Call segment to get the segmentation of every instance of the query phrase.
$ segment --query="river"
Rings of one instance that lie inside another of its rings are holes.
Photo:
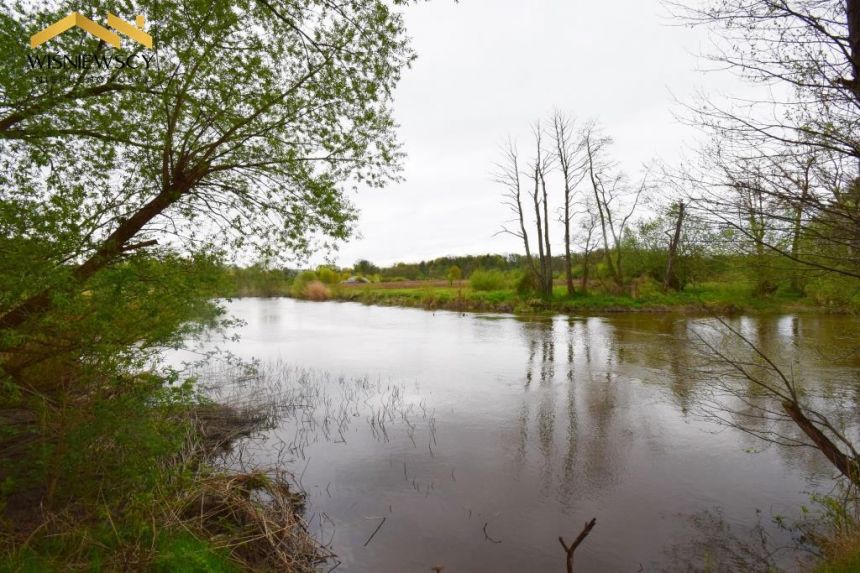
[[[794,518],[811,493],[830,491],[833,472],[821,455],[810,449],[769,444],[707,417],[719,368],[698,358],[690,337],[713,326],[714,320],[667,314],[622,314],[607,316],[516,317],[372,306],[348,303],[246,298],[225,303],[229,314],[243,320],[238,340],[219,344],[244,359],[255,359],[284,384],[300,385],[316,404],[287,418],[255,441],[250,449],[257,463],[286,461],[308,493],[307,518],[314,533],[338,554],[338,571],[365,572],[429,571],[443,565],[445,572],[564,571],[564,553],[557,538],[574,539],[586,520],[596,516],[598,524],[576,552],[576,572],[695,570],[714,560],[723,563],[729,558],[707,545],[711,536],[726,546],[723,526],[740,540],[756,542],[756,522],[776,546],[789,538],[771,519],[778,515]],[[860,358],[856,351],[857,318],[809,314],[732,318],[728,323],[789,366],[808,388],[821,391],[855,413],[860,395]],[[791,570],[794,556],[785,552],[776,559]]]

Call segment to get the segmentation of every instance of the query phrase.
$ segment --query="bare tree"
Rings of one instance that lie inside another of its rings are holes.
[[[503,160],[496,165],[495,181],[503,185],[505,189],[502,202],[513,212],[514,216],[509,225],[503,225],[500,233],[505,233],[516,237],[523,241],[527,264],[530,270],[535,276],[539,276],[532,253],[530,245],[523,205],[523,194],[521,186],[519,154],[514,141],[509,140],[503,150]]]
[[[698,166],[688,166],[682,176],[696,189],[690,205],[753,244],[759,257],[766,251],[820,273],[860,279],[860,0],[713,0],[691,7],[670,4],[689,22],[705,25],[718,32],[720,39],[713,61],[769,88],[760,98],[722,104],[711,100],[689,108],[689,121],[711,133],[711,144],[703,149]],[[751,350],[752,358],[732,353],[705,336],[698,337],[717,364],[753,386],[751,392],[736,384],[716,385],[739,407],[733,410],[723,399],[715,410],[720,420],[765,439],[815,447],[852,483],[860,486],[860,455],[845,429],[847,424],[856,424],[856,404],[842,405],[827,396],[816,399],[801,389],[788,368],[777,365],[774,355],[722,320],[721,329]],[[767,424],[789,421],[802,435],[792,436]]]
[[[693,330],[693,337],[703,351],[700,356],[706,361],[702,364],[711,382],[709,395],[700,401],[707,415],[718,421],[770,442],[791,446],[806,446],[818,449],[842,475],[855,485],[860,486],[860,451],[845,429],[856,423],[856,419],[834,410],[832,398],[825,396],[815,396],[795,380],[792,368],[782,366],[757,342],[724,319],[714,316],[711,322]],[[782,352],[789,357],[793,353]]]
[[[541,294],[548,297],[552,295],[552,260],[549,224],[549,193],[547,187],[547,176],[553,168],[554,157],[543,148],[543,133],[538,122],[532,128],[536,153],[528,164],[526,172],[521,172],[521,165],[516,145],[509,140],[504,150],[502,163],[497,164],[495,180],[505,186],[503,202],[514,214],[514,218],[501,228],[500,233],[510,234],[521,239],[525,248],[528,269],[535,277]],[[536,261],[528,231],[528,226],[533,224],[536,235],[537,248]],[[527,215],[524,207],[525,195],[529,196],[532,215]],[[521,179],[527,179],[529,191],[523,191]]]
[[[689,106],[686,120],[710,132],[713,142],[701,153],[701,162],[684,173],[698,188],[693,206],[772,253],[810,269],[860,278],[860,103],[858,68],[860,61],[860,2],[835,0],[728,0],[687,7],[670,4],[686,21],[711,27],[722,38],[711,60],[755,82],[770,85],[758,99],[722,102],[708,100]],[[767,215],[773,231],[760,239],[735,213],[727,198],[738,183],[754,185],[772,209]]]
[[[565,261],[565,271],[567,294],[573,296],[574,290],[571,257],[571,227],[573,216],[574,191],[587,175],[586,164],[582,153],[584,140],[580,138],[575,138],[573,121],[559,111],[555,111],[553,115],[553,138],[557,162],[562,176],[564,191],[564,199],[562,220],[564,227]]]
[[[586,154],[587,169],[598,214],[604,247],[604,253],[610,273],[618,287],[624,287],[622,263],[622,242],[629,222],[635,211],[646,184],[647,179],[643,177],[641,184],[635,189],[631,189],[624,174],[617,170],[616,165],[607,159],[608,147],[612,142],[611,138],[601,135],[596,125],[592,124],[586,127],[583,135]],[[625,211],[625,202],[630,204]]]
[[[541,293],[547,297],[551,297],[553,284],[551,245],[549,235],[549,202],[546,179],[554,164],[554,157],[543,149],[543,134],[541,126],[538,121],[532,128],[535,144],[535,157],[531,166],[531,175],[534,186],[532,196],[534,206],[538,240],[540,264],[540,281]]]

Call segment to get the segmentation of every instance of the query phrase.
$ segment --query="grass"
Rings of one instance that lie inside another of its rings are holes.
[[[808,308],[846,311],[846,307],[825,307],[814,300],[781,290],[767,296],[755,296],[751,287],[742,283],[703,283],[677,291],[664,292],[650,283],[630,286],[627,293],[616,293],[595,283],[587,295],[579,291],[568,297],[565,286],[555,285],[551,300],[533,295],[521,295],[511,288],[492,290],[475,290],[464,281],[457,286],[449,287],[418,283],[405,287],[385,283],[356,286],[340,286],[332,291],[333,299],[373,304],[467,311],[482,311],[522,313],[551,312],[573,313],[582,312],[701,312],[703,304],[719,312],[730,313],[736,312],[757,313],[792,311]]]
[[[860,538],[855,536],[852,538],[835,540],[830,545],[824,561],[818,564],[814,570],[814,573],[860,573]]]
[[[251,398],[224,406],[177,389],[164,390],[157,379],[136,388],[116,387],[111,395],[80,403],[63,416],[64,431],[40,435],[34,432],[32,416],[18,416],[22,430],[16,433],[6,411],[6,432],[0,439],[0,572],[130,570],[227,572],[244,570],[313,571],[330,555],[312,537],[302,519],[304,496],[283,469],[224,465],[220,460],[239,438],[272,425],[276,413],[270,403]]]

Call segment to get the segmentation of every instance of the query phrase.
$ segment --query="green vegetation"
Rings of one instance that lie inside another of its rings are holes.
[[[91,15],[140,12],[159,47],[156,64],[101,73],[99,67],[25,70],[31,50],[24,39],[80,8],[76,1],[47,2],[6,2],[0,10],[0,45],[9,64],[0,71],[0,570],[312,570],[323,553],[300,522],[301,500],[282,473],[227,471],[213,461],[223,443],[210,435],[213,419],[229,426],[228,437],[264,421],[254,412],[224,412],[196,391],[195,380],[161,364],[158,358],[194,333],[228,327],[216,297],[248,294],[510,312],[698,309],[702,302],[723,311],[768,311],[807,306],[849,312],[860,310],[860,186],[857,133],[860,30],[848,25],[843,3],[807,2],[802,18],[782,4],[726,0],[696,17],[743,27],[730,35],[756,40],[725,62],[760,80],[786,80],[798,94],[770,104],[778,128],[715,110],[699,122],[715,132],[703,154],[705,173],[676,175],[668,185],[686,188],[684,201],[667,195],[651,220],[633,217],[641,195],[652,190],[650,182],[633,185],[608,156],[610,139],[592,128],[574,137],[558,115],[552,133],[564,184],[555,186],[540,142],[531,174],[536,236],[529,247],[519,186],[522,170],[515,154],[507,192],[520,217],[524,255],[452,257],[382,268],[363,260],[350,269],[284,270],[284,261],[351,237],[358,217],[347,190],[359,185],[378,188],[398,178],[402,158],[391,101],[401,74],[413,58],[400,10],[409,0],[293,1],[287,7],[254,0],[140,0],[131,4],[100,0],[87,3]],[[789,388],[786,411],[849,482],[859,485],[857,450],[847,438]],[[84,54],[96,61],[112,48],[77,29],[50,40],[52,53]],[[837,532],[825,543],[833,571],[856,566],[855,533]],[[564,197],[565,255],[552,257],[550,228]],[[226,266],[231,259],[266,261],[247,270]],[[370,285],[344,285],[354,273],[370,280]],[[826,65],[810,65],[808,46],[814,48]],[[574,222],[574,201],[587,215]]]
[[[364,261],[365,269],[376,271],[367,284],[326,283],[325,295],[312,297],[306,292],[308,283],[320,280],[320,271],[341,277],[357,276],[360,265],[337,273],[327,268],[316,271],[262,270],[258,267],[228,269],[226,283],[237,284],[221,293],[226,296],[289,296],[319,300],[335,299],[368,303],[463,310],[511,312],[541,312],[662,311],[701,312],[704,305],[719,312],[771,312],[815,309],[828,312],[860,312],[860,282],[854,278],[813,271],[791,273],[779,270],[780,260],[775,256],[767,262],[769,288],[762,290],[762,270],[753,259],[739,255],[708,256],[691,254],[678,257],[675,270],[680,285],[674,289],[663,289],[662,276],[666,262],[666,251],[644,248],[642,241],[633,236],[624,255],[626,261],[624,286],[619,288],[603,263],[592,264],[587,290],[582,289],[583,256],[573,253],[572,276],[578,288],[571,296],[564,287],[563,258],[554,259],[555,282],[552,298],[538,295],[536,282],[528,269],[516,267],[524,261],[518,256],[486,255],[482,257],[447,257],[410,265],[400,263],[382,269]],[[450,269],[471,264],[482,259],[489,268],[475,267],[465,281],[451,278]],[[410,279],[394,274],[411,267]]]
[[[495,270],[483,271],[485,270],[476,270],[470,277],[469,282],[473,291],[495,291],[505,289],[508,282],[505,276],[502,272]]]
[[[560,313],[643,312],[685,312],[696,313],[710,311],[722,313],[745,313],[809,310],[822,311],[815,299],[802,297],[790,292],[777,292],[766,298],[753,297],[754,285],[723,283],[707,283],[681,291],[664,293],[644,280],[638,293],[614,294],[602,292],[598,285],[594,285],[590,294],[569,296],[563,284],[556,284],[551,300],[530,294],[521,294],[507,282],[502,287],[494,290],[475,289],[468,286],[457,287],[435,286],[417,284],[408,288],[398,288],[396,283],[343,287],[333,292],[333,298],[370,304],[392,305],[466,311],[486,311],[523,313],[546,312]],[[826,308],[831,312],[855,311],[859,308],[833,305]]]
[[[260,1],[142,0],[132,3],[96,0],[85,7],[85,15],[101,20],[111,12],[129,20],[140,13],[156,46],[151,50],[129,42],[117,49],[75,27],[32,50],[25,39],[83,7],[72,1],[4,4],[0,11],[0,44],[11,65],[0,68],[0,571],[102,570],[227,571],[242,569],[312,571],[323,553],[300,522],[301,498],[290,491],[286,475],[219,468],[214,454],[230,440],[268,422],[256,412],[218,408],[197,392],[194,379],[162,364],[163,352],[206,328],[215,334],[230,325],[215,298],[226,293],[301,294],[317,299],[342,278],[332,269],[322,269],[301,289],[264,265],[236,272],[225,265],[231,256],[276,261],[348,238],[357,216],[345,190],[356,182],[378,188],[398,176],[401,156],[391,113],[391,97],[402,70],[413,57],[398,8],[410,2],[374,0],[341,4],[335,10],[321,0],[299,0],[286,9]],[[125,48],[149,64],[107,70],[97,65],[27,68],[34,55],[47,62],[47,53],[102,60]],[[222,439],[212,438],[212,427],[221,428]]]
[[[449,286],[453,286],[454,281],[459,281],[462,277],[462,273],[460,269],[457,265],[453,265],[448,269],[447,277],[449,282]]]

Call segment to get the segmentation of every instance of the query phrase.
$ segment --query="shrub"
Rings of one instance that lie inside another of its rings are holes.
[[[648,275],[643,275],[631,281],[630,289],[630,293],[633,298],[643,297],[648,298],[661,294],[661,285],[651,277]]]
[[[818,305],[832,307],[854,306],[856,303],[856,298],[860,293],[856,281],[847,278],[839,277],[830,276],[826,277],[818,277],[810,281],[806,286],[806,294]]]
[[[501,290],[507,287],[507,282],[504,276],[500,271],[494,270],[487,271],[477,270],[470,276],[470,284],[472,289],[476,291],[486,291]]]
[[[318,280],[327,285],[334,285],[341,281],[340,274],[330,268],[326,267],[320,267],[317,271]]]
[[[318,280],[315,272],[311,271],[302,271],[294,280],[291,286],[290,292],[292,297],[299,298],[304,298],[305,294],[306,286],[311,282]]]
[[[515,281],[515,287],[519,295],[527,295],[536,292],[538,289],[537,277],[530,270],[524,270]]]
[[[319,281],[312,281],[305,286],[304,293],[304,298],[316,301],[324,301],[329,299],[331,295],[329,288],[326,285]]]

